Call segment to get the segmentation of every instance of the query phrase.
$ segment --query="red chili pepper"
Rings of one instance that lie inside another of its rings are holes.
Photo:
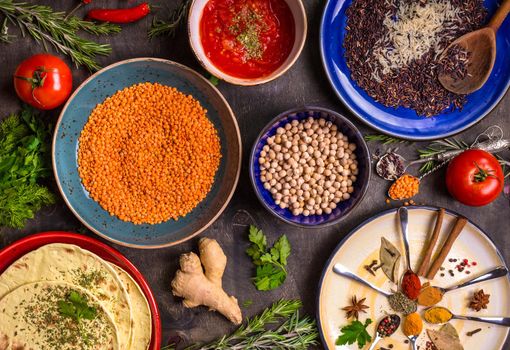
[[[93,9],[88,12],[87,18],[100,21],[115,23],[129,23],[137,21],[143,18],[150,13],[150,7],[148,3],[144,2],[139,5],[131,8],[121,9]]]

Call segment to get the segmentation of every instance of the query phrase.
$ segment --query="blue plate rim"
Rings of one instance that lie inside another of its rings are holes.
[[[252,165],[255,160],[256,149],[263,135],[268,131],[269,127],[273,125],[283,117],[289,114],[304,111],[314,110],[321,111],[340,117],[347,124],[359,135],[361,140],[362,140],[363,150],[368,160],[370,160],[370,151],[368,146],[361,133],[354,123],[353,123],[342,114],[333,110],[323,107],[312,105],[304,105],[302,106],[293,108],[280,113],[265,125],[258,135],[252,146],[249,159],[249,175],[252,186],[258,200],[272,215],[285,222],[293,226],[308,229],[314,229],[328,227],[335,225],[344,220],[352,211],[358,207],[363,200],[368,189],[371,177],[372,177],[372,167],[369,163],[367,167],[368,175],[366,184],[364,184],[361,195],[351,208],[343,215],[329,222],[315,225],[310,225],[300,224],[290,220],[277,214],[273,210],[264,200],[257,187]]]
[[[319,40],[320,52],[322,65],[331,87],[344,106],[346,106],[350,112],[366,125],[377,131],[390,136],[405,140],[414,141],[430,141],[447,138],[457,135],[479,123],[497,107],[503,99],[509,90],[510,86],[510,78],[507,82],[505,89],[502,90],[498,97],[489,107],[486,112],[483,113],[477,118],[471,122],[457,129],[447,133],[439,134],[435,136],[410,136],[388,131],[375,125],[356,112],[346,101],[341,90],[335,86],[332,78],[332,74],[327,67],[323,43],[326,12],[332,2],[336,2],[341,0],[328,0],[325,5],[322,14],[320,23]]]
[[[71,95],[62,109],[56,122],[53,137],[51,155],[52,153],[52,167],[57,186],[62,197],[66,205],[78,220],[90,230],[99,236],[113,243],[130,248],[143,249],[159,249],[177,245],[190,239],[201,233],[214,223],[224,211],[230,202],[238,185],[242,161],[242,140],[238,123],[234,113],[228,102],[220,91],[208,80],[194,70],[182,64],[170,60],[151,57],[141,57],[118,61],[103,68],[93,74],[81,83]],[[106,71],[118,66],[133,62],[158,62],[177,67],[190,73],[196,76],[211,87],[224,103],[233,121],[238,141],[239,148],[238,150],[240,155],[234,182],[226,201],[210,221],[191,235],[178,240],[163,244],[153,245],[140,245],[121,241],[113,238],[101,232],[93,227],[84,219],[80,215],[71,204],[64,191],[57,170],[55,153],[58,140],[58,133],[64,114],[72,101],[81,89],[96,77]]]
[[[348,239],[350,238],[364,226],[377,219],[385,215],[392,213],[396,213],[399,207],[388,209],[379,212],[367,218],[347,233],[336,246],[325,263],[320,277],[318,285],[316,288],[316,310],[315,315],[321,342],[323,346],[326,343],[320,319],[320,297],[322,289],[323,281],[328,270],[327,269],[333,258],[341,247],[345,244]],[[505,258],[491,237],[477,224],[468,218],[468,222],[481,232],[495,248],[497,254],[501,259],[504,265],[508,270],[508,264]],[[419,205],[415,206],[406,207],[410,210],[418,210],[422,209],[432,211],[436,211],[440,210],[440,207],[429,205]],[[446,213],[458,217],[462,217],[463,215],[451,209],[444,208]],[[507,278],[510,282],[510,274],[507,274]],[[506,342],[509,338],[507,333]]]

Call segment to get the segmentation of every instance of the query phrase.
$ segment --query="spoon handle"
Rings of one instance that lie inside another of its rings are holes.
[[[493,29],[495,33],[496,33],[503,22],[509,13],[510,11],[510,0],[503,0],[501,4],[487,26]]]
[[[407,270],[410,270],[410,248],[408,238],[408,211],[406,207],[400,207],[398,210],[398,214],[402,232],[405,250],[406,262]]]
[[[368,350],[374,350],[376,346],[380,339],[383,339],[378,335],[380,334],[377,334],[370,347]]]
[[[447,288],[445,288],[445,292],[454,290],[466,287],[481,282],[490,280],[501,277],[506,276],[509,272],[506,267],[502,266],[499,266],[494,269],[484,274],[480,275],[465,282],[461,284]]]
[[[343,265],[339,263],[338,263],[333,266],[333,271],[339,275],[349,278],[370,288],[383,295],[387,297],[391,295],[392,294],[388,292],[383,290],[362,278],[351,272],[348,268]]]
[[[452,318],[456,319],[473,321],[486,323],[503,326],[510,327],[510,317],[484,317],[466,316],[454,315]]]

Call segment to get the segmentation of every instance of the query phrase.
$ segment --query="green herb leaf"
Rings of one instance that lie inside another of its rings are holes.
[[[93,320],[97,314],[97,310],[87,304],[87,298],[74,291],[71,291],[68,296],[66,300],[62,300],[58,301],[58,305],[60,314],[74,319],[78,323],[83,319]]]
[[[220,81],[221,80],[217,77],[213,75],[211,75],[209,79],[209,80],[214,86],[218,86]]]
[[[54,203],[55,197],[46,187],[39,185],[38,181],[50,175],[50,154],[49,150],[50,134],[50,128],[45,126],[31,108],[25,108],[19,115],[13,114],[4,119],[0,124],[0,226],[7,226],[15,228],[23,228],[27,219],[33,218],[35,212],[39,210],[42,206]]]
[[[252,244],[245,252],[252,258],[253,262],[257,267],[256,272],[256,276],[253,281],[257,289],[263,291],[271,290],[276,288],[283,284],[286,278],[287,274],[285,267],[291,251],[290,243],[285,235],[281,236],[269,250],[267,247],[267,239],[261,230],[251,224],[249,231],[249,239]]]
[[[357,320],[353,321],[348,325],[341,328],[342,334],[337,338],[336,345],[340,345],[351,344],[357,343],[360,350],[368,343],[373,339],[369,334],[366,329],[372,322],[370,318],[365,321],[365,324]]]

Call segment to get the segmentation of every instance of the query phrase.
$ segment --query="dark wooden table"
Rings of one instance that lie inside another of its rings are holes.
[[[300,298],[304,303],[306,313],[315,315],[317,286],[324,264],[335,247],[344,236],[359,223],[377,213],[390,207],[384,199],[389,184],[373,175],[369,189],[361,205],[340,224],[321,230],[306,230],[290,226],[270,215],[259,203],[250,184],[247,167],[249,151],[256,137],[265,124],[281,112],[297,106],[312,105],[328,107],[346,115],[365,133],[373,132],[351,115],[334,94],[322,68],[318,43],[320,19],[324,2],[316,0],[305,0],[308,17],[309,33],[305,49],[296,64],[278,80],[257,87],[240,87],[221,82],[218,87],[233,108],[240,126],[244,153],[241,176],[235,195],[226,210],[214,224],[201,235],[218,239],[230,261],[224,279],[224,288],[241,301],[253,300],[253,305],[243,309],[245,316],[253,315],[280,298]],[[155,293],[162,316],[163,344],[172,336],[178,334],[190,342],[211,340],[235,329],[222,316],[202,308],[186,309],[171,294],[169,284],[176,270],[180,254],[197,248],[198,237],[174,247],[151,251],[131,249],[113,244],[142,271]],[[138,23],[126,26],[117,37],[102,39],[112,44],[114,53],[100,61],[104,65],[135,57],[157,57],[169,59],[187,65],[208,76],[195,59],[189,47],[186,31],[181,29],[175,38],[164,37],[149,41],[145,32],[152,19],[148,18]],[[467,207],[453,200],[446,192],[442,170],[425,180],[421,193],[415,199],[419,203],[441,206],[461,213],[483,228],[494,241],[506,259],[510,258],[510,236],[508,232],[510,221],[509,200],[502,195],[490,205],[480,208]],[[253,271],[252,263],[244,252],[248,244],[247,228],[250,223],[262,228],[271,241],[283,233],[287,234],[292,245],[292,254],[289,260],[289,275],[284,287],[270,292],[257,292],[250,281]],[[20,106],[12,86],[12,75],[18,62],[43,49],[28,38],[19,39],[13,44],[0,44],[2,68],[0,72],[0,117],[16,111]],[[75,231],[82,227],[61,199],[56,205],[43,209],[21,230],[2,229],[0,236],[0,248],[30,234],[51,230]],[[464,140],[472,141],[477,134],[494,124],[499,124],[510,138],[510,98],[509,94],[482,122],[458,136]],[[61,10],[68,10],[73,2],[62,0],[29,0],[34,3],[45,3]],[[416,156],[415,149],[427,143],[400,145],[400,150],[409,160]],[[78,86],[90,74],[84,69],[74,69],[74,87]],[[96,0],[95,4],[102,6],[126,6],[126,1]],[[177,5],[176,1],[152,1],[152,3],[171,8]],[[59,109],[50,113],[52,121],[58,119]],[[372,152],[381,146],[371,145]],[[510,158],[508,151],[505,158]]]

